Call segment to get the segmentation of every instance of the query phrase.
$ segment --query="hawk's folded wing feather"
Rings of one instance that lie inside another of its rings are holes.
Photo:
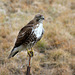
[[[19,33],[16,41],[15,44],[14,48],[15,48],[23,44],[31,34],[32,30],[32,27],[30,26],[25,26],[25,27],[21,29]]]

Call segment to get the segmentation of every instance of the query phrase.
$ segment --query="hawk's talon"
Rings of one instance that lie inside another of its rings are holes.
[[[30,57],[33,57],[34,53],[32,49],[31,51],[29,51],[27,52]]]

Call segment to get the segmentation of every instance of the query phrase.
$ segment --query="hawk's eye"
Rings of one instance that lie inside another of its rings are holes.
[[[37,23],[40,19],[36,19]]]
[[[39,17],[41,18],[41,14]]]

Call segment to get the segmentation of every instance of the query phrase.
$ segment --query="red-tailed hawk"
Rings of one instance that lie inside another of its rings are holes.
[[[8,58],[10,58],[14,56],[19,52],[23,50],[31,49],[41,38],[44,32],[43,24],[44,16],[40,14],[36,14],[38,15],[35,15],[34,19],[32,20],[25,26],[21,29],[17,37],[17,39],[13,48]]]

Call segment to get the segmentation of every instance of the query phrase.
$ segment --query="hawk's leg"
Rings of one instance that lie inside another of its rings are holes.
[[[27,52],[30,57],[33,57],[34,53],[32,47],[31,50],[28,50],[27,48]]]

